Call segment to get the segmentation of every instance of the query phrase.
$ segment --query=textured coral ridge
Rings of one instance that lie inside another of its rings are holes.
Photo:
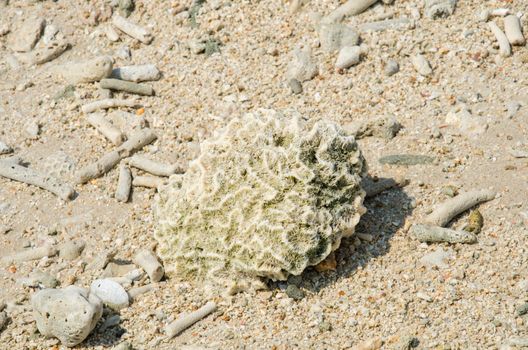
[[[275,280],[285,280],[289,274],[298,275],[308,266],[317,264],[339,247],[342,237],[350,236],[364,211],[363,202],[364,192],[360,187],[360,177],[365,170],[364,160],[353,136],[349,136],[339,127],[331,122],[319,121],[309,129],[296,118],[288,118],[272,110],[260,110],[231,121],[221,132],[202,144],[200,156],[190,164],[188,171],[182,176],[172,176],[167,186],[161,190],[157,199],[156,216],[158,223],[156,237],[159,242],[159,252],[168,270],[176,273],[179,277],[202,282],[240,285],[260,277]]]

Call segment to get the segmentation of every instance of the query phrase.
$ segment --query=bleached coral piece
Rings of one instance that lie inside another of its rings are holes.
[[[365,171],[364,159],[354,138],[333,123],[323,120],[303,126],[299,118],[288,118],[272,110],[260,110],[232,120],[216,135],[202,143],[200,156],[192,162],[184,175],[170,176],[168,185],[160,189],[155,208],[157,227],[155,235],[159,243],[158,253],[163,260],[167,273],[208,285],[226,286],[239,290],[257,285],[260,277],[275,280],[285,280],[290,274],[299,275],[308,266],[316,265],[339,247],[342,237],[352,236],[355,227],[365,210],[362,204],[365,194],[359,183]]]

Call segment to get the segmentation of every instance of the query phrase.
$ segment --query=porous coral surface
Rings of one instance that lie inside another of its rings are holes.
[[[158,223],[156,237],[159,242],[159,252],[168,270],[185,279],[217,284],[242,285],[259,277],[275,280],[284,280],[291,274],[298,275],[308,266],[317,264],[339,247],[342,237],[351,235],[363,211],[364,192],[360,186],[360,178],[365,169],[364,160],[353,136],[348,135],[336,124],[322,120],[309,127],[297,117],[290,118],[271,110],[261,110],[233,119],[220,133],[203,143],[200,156],[191,163],[185,175],[171,177],[168,185],[160,191],[156,211]]]

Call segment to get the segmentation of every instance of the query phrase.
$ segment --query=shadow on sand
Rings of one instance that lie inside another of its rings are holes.
[[[300,277],[290,278],[289,282],[297,285],[305,290],[316,293],[327,287],[334,285],[338,280],[352,275],[359,266],[363,267],[368,264],[370,260],[385,254],[390,250],[390,242],[393,235],[404,225],[406,217],[412,214],[411,198],[399,187],[393,187],[375,196],[365,199],[364,204],[367,209],[356,228],[356,232],[372,235],[374,239],[370,242],[362,241],[358,247],[354,246],[355,237],[345,238],[335,253],[337,264],[336,271],[317,272],[312,266],[306,269]],[[286,282],[270,283],[270,289],[285,288]]]

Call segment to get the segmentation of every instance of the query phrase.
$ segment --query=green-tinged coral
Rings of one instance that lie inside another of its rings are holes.
[[[364,211],[363,203],[364,193],[360,186],[360,178],[365,171],[364,160],[353,136],[346,134],[339,126],[327,121],[320,121],[309,127],[296,118],[288,118],[272,110],[260,110],[233,120],[215,136],[201,144],[201,155],[191,163],[186,174],[172,176],[167,186],[161,189],[156,204],[156,237],[159,242],[159,253],[165,263],[166,269],[182,278],[202,283],[228,285],[244,285],[261,277],[274,280],[285,280],[290,274],[298,275],[308,266],[316,265],[339,247],[342,237],[350,236]]]

